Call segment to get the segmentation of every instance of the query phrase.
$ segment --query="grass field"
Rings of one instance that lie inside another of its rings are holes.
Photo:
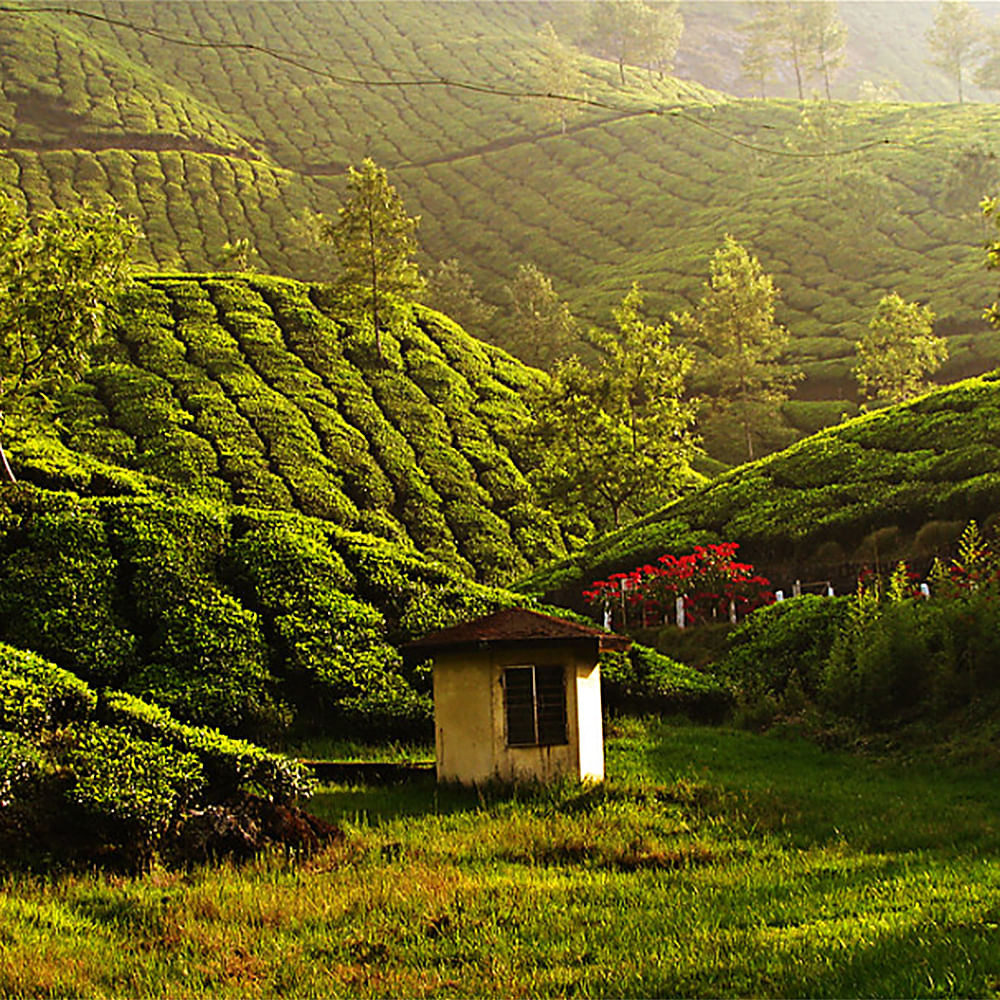
[[[1000,790],[986,769],[909,766],[823,750],[795,739],[656,722],[617,722],[608,741],[610,780],[602,789],[561,788],[512,796],[441,791],[429,784],[383,789],[327,787],[313,801],[315,811],[343,825],[345,841],[299,864],[274,856],[244,868],[223,865],[182,872],[156,870],[138,879],[94,875],[7,879],[0,895],[0,994],[10,997],[85,996],[984,996],[1000,992],[1000,875],[992,861],[1000,842]]]

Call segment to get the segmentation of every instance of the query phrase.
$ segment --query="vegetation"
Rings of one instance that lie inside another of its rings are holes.
[[[369,157],[364,160],[360,170],[349,168],[346,197],[338,210],[337,220],[327,220],[322,231],[323,237],[333,245],[342,270],[338,283],[348,301],[360,305],[371,320],[378,358],[383,358],[382,332],[387,304],[395,297],[416,297],[423,291],[425,284],[413,259],[416,252],[415,231],[420,220],[407,215],[402,200],[388,180],[387,173]]]
[[[770,3],[758,2],[753,5],[753,17],[742,26],[747,38],[742,57],[742,68],[745,75],[759,86],[762,99],[767,81],[774,74],[777,62],[787,64],[794,76],[799,101],[804,100],[806,80],[815,75],[823,82],[826,99],[831,100],[831,82],[833,74],[844,62],[848,30],[832,4],[801,2]]]
[[[869,325],[868,330],[857,346],[858,361],[855,372],[862,393],[868,398],[900,403],[930,389],[926,376],[934,373],[947,358],[947,342],[933,334],[933,311],[917,303],[905,303],[896,293],[883,297]]]
[[[967,74],[969,64],[978,54],[982,44],[983,28],[979,14],[967,0],[943,0],[936,7],[934,21],[926,36],[931,55],[930,62],[944,71],[955,82],[959,104],[964,100],[963,79]]]
[[[0,639],[49,658],[99,690],[120,689],[152,699],[185,721],[216,726],[232,732],[274,739],[292,720],[348,735],[375,727],[387,736],[424,733],[430,716],[429,677],[417,666],[405,669],[397,647],[435,628],[516,602],[511,594],[478,586],[412,549],[295,514],[224,506],[194,499],[82,498],[66,493],[49,493],[26,487],[0,497],[3,525],[0,594]]]
[[[130,250],[136,235],[134,228],[113,211],[51,210],[32,222],[19,213],[10,198],[0,192],[0,427],[8,411],[30,398],[36,402],[84,372],[91,348],[104,333],[103,320],[127,280]],[[1,443],[0,459],[7,481],[15,478]]]
[[[241,867],[217,863],[181,873],[156,868],[138,879],[86,874],[48,879],[8,878],[0,898],[8,938],[0,963],[0,992],[13,997],[59,994],[243,996],[253,992],[360,996],[580,994],[599,996],[859,996],[986,995],[992,990],[995,967],[994,916],[1000,895],[995,867],[997,791],[994,772],[982,763],[962,767],[946,759],[909,766],[829,751],[786,737],[658,723],[622,722],[609,733],[610,782],[602,789],[559,788],[508,795],[459,792],[422,785],[377,789],[328,787],[312,799],[313,809],[342,827],[346,838],[302,864],[275,855]]]
[[[690,431],[696,408],[685,396],[685,380],[693,362],[687,349],[670,344],[670,326],[648,324],[641,318],[642,296],[636,283],[614,312],[617,331],[590,330],[583,338],[600,361],[592,367],[575,356],[557,366],[552,382],[539,387],[529,399],[530,415],[524,424],[525,450],[534,467],[532,476],[541,496],[554,510],[585,522],[589,518],[601,528],[617,527],[625,517],[639,515],[688,484],[692,477],[689,465],[694,448]]]
[[[783,710],[797,712],[810,705],[870,728],[880,729],[925,716],[943,718],[959,709],[993,705],[1000,682],[996,672],[998,621],[997,601],[998,555],[983,539],[973,521],[960,537],[955,559],[935,562],[926,592],[914,586],[921,576],[900,562],[887,581],[869,572],[862,575],[853,597],[837,599],[800,598],[751,616],[732,636],[732,650],[716,665],[748,712],[762,719]]]
[[[580,325],[573,316],[568,304],[559,298],[550,278],[536,266],[520,264],[511,284],[503,288],[509,307],[509,316],[502,340],[516,355],[527,363],[545,369],[552,369],[558,361],[568,359],[581,336]]]
[[[393,179],[412,214],[422,216],[420,240],[428,262],[459,258],[488,304],[500,307],[519,264],[533,264],[549,275],[576,315],[592,322],[607,314],[636,278],[644,285],[651,317],[695,306],[711,250],[727,230],[754,250],[784,295],[777,320],[794,334],[783,363],[805,372],[802,400],[853,399],[853,347],[887,287],[909,300],[927,298],[951,352],[941,380],[977,373],[996,365],[1000,355],[980,316],[990,293],[976,250],[976,204],[990,189],[960,169],[968,150],[989,145],[997,108],[824,104],[837,127],[829,148],[854,150],[870,184],[829,177],[841,159],[787,156],[807,141],[799,106],[734,101],[682,81],[633,72],[622,89],[616,66],[582,53],[577,58],[587,94],[619,111],[588,106],[564,135],[542,122],[533,103],[437,86],[373,86],[391,81],[436,78],[534,90],[543,47],[537,32],[547,20],[569,47],[580,42],[582,9],[571,3],[457,10],[446,5],[397,9],[389,20],[378,4],[251,12],[238,6],[210,11],[186,5],[148,11],[148,25],[167,34],[302,53],[315,73],[239,47],[214,51],[208,65],[194,50],[118,26],[51,13],[3,14],[9,64],[2,83],[0,186],[36,211],[114,196],[143,229],[142,259],[163,268],[212,266],[224,244],[247,239],[260,255],[259,269],[304,277],[323,276],[323,260],[293,225],[306,211],[332,212],[344,193],[347,165],[368,157],[393,166]],[[871,7],[872,34],[856,28],[859,11],[843,10],[851,44],[867,45],[891,31],[893,44],[881,44],[916,87],[910,64],[933,82],[916,13],[896,12],[890,25]],[[378,53],[388,75],[375,77],[358,53]],[[455,40],[446,47],[411,43],[433,31]],[[915,30],[898,39],[900,17]]]
[[[261,848],[268,836],[263,830],[298,798],[313,789],[305,768],[290,760],[215,732],[179,724],[164,710],[117,691],[99,694],[79,678],[35,655],[0,643],[0,842],[5,870],[25,864],[90,864],[99,861],[129,868],[159,855],[198,860],[235,850],[248,854]],[[317,830],[302,820],[313,844],[318,843]]]
[[[948,554],[969,519],[992,527],[1000,499],[994,436],[1000,423],[1000,395],[995,377],[962,382],[903,404],[888,407],[830,428],[775,454],[722,475],[696,492],[584,546],[574,554],[524,578],[518,588],[569,604],[579,603],[581,592],[595,579],[654,560],[664,553],[679,555],[720,539],[739,539],[742,556],[787,593],[795,579],[835,581],[838,590],[851,589],[861,566],[889,565],[905,557],[927,566],[935,554]]]
[[[680,322],[691,329],[698,343],[706,349],[708,356],[704,377],[714,388],[712,403],[717,421],[731,413],[741,429],[746,449],[745,460],[752,461],[755,455],[754,442],[756,426],[767,423],[760,417],[764,411],[772,411],[788,397],[795,376],[778,362],[790,339],[789,332],[774,320],[778,292],[771,277],[764,272],[757,258],[729,235],[724,244],[714,253],[710,266],[710,277],[694,314],[680,316]]]
[[[140,280],[123,300],[116,341],[97,357],[86,379],[63,403],[59,428],[27,419],[13,444],[12,461],[22,478],[49,488],[92,492],[184,492],[206,499],[301,513],[414,546],[461,572],[488,582],[503,582],[565,549],[557,522],[534,501],[523,470],[512,455],[510,425],[526,413],[522,396],[542,377],[500,351],[473,340],[442,316],[421,307],[405,308],[383,334],[383,359],[379,363],[369,332],[330,315],[321,290],[293,282],[257,276],[179,276]]]

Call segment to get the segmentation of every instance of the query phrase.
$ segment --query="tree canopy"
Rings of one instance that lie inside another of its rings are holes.
[[[536,467],[534,480],[543,498],[563,512],[578,512],[603,530],[617,526],[628,516],[640,515],[676,497],[688,474],[694,444],[691,432],[696,405],[685,397],[685,382],[693,361],[686,348],[670,344],[670,324],[649,325],[641,317],[643,298],[636,283],[613,312],[617,330],[590,329],[583,338],[600,359],[595,366],[586,365],[575,355],[557,365],[551,385],[537,389],[529,402],[534,417],[525,432],[526,447]]]
[[[928,389],[926,376],[936,371],[948,357],[947,341],[933,334],[934,314],[930,308],[915,302],[906,302],[895,292],[882,297],[865,333],[857,345],[857,363],[854,370],[861,392],[868,398],[894,403],[903,401]]]
[[[130,253],[136,238],[136,229],[112,207],[96,210],[85,205],[75,209],[49,211],[32,220],[26,217],[10,198],[0,194],[0,418],[27,398],[43,399],[68,381],[80,376],[87,367],[90,350],[104,333],[106,319],[120,290],[128,282]],[[0,461],[8,480],[15,478],[1,446]]]
[[[513,282],[504,287],[510,308],[509,328],[505,340],[505,346],[528,364],[549,369],[559,360],[568,357],[579,336],[578,325],[566,302],[560,299],[553,286],[551,278],[533,264],[520,264]]]
[[[780,364],[779,359],[789,340],[788,331],[774,320],[778,292],[770,275],[764,272],[757,258],[728,234],[723,246],[716,250],[710,262],[710,276],[703,295],[693,314],[685,314],[680,320],[692,329],[709,356],[703,372],[716,389],[713,405],[715,412],[734,413],[742,430],[747,460],[754,459],[755,418],[762,408],[772,408],[787,398],[794,377]]]
[[[980,51],[983,41],[983,29],[981,19],[978,13],[967,0],[943,0],[937,6],[933,23],[926,33],[926,38],[931,54],[930,63],[943,70],[956,84],[959,104],[964,102],[963,82],[966,65]]]
[[[333,246],[343,271],[338,283],[348,299],[369,315],[374,331],[378,356],[382,355],[381,329],[387,298],[396,295],[419,296],[425,286],[414,259],[417,249],[415,233],[420,218],[407,216],[402,199],[388,180],[387,172],[370,158],[365,158],[360,169],[349,167],[346,196],[338,210],[337,218],[323,221],[321,233]]]

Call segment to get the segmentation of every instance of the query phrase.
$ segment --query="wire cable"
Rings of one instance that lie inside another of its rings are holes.
[[[670,117],[707,131],[735,145],[763,154],[798,159],[827,159],[858,154],[876,147],[901,144],[886,137],[832,150],[799,150],[755,143],[711,124],[679,106],[659,107],[626,106],[592,98],[554,92],[499,87],[484,83],[441,76],[392,80],[376,80],[339,74],[310,65],[302,60],[315,57],[285,52],[251,42],[232,42],[209,40],[194,40],[103,14],[66,6],[19,6],[0,5],[0,14],[57,14],[77,17],[132,31],[174,45],[200,49],[241,51],[263,55],[339,85],[373,88],[419,88],[436,87],[459,90],[510,99],[558,101],[615,113],[623,118],[648,116]]]

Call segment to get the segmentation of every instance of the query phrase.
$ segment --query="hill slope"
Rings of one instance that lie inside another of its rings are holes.
[[[623,89],[608,62],[581,56],[587,93],[605,104],[572,119],[564,136],[533,102],[441,84],[452,80],[516,91],[537,86],[540,52],[535,32],[548,16],[570,34],[576,5],[407,3],[213,4],[102,4],[93,11],[142,29],[55,14],[3,17],[0,187],[20,192],[32,208],[112,195],[142,222],[150,264],[201,269],[214,263],[224,242],[247,236],[269,270],[307,277],[329,274],[331,266],[304,238],[297,220],[305,209],[332,211],[348,165],[369,154],[389,167],[412,212],[422,215],[421,239],[428,261],[458,257],[496,304],[521,261],[538,263],[579,313],[600,322],[637,277],[654,312],[685,307],[697,299],[711,253],[727,232],[752,246],[785,294],[781,317],[794,334],[787,361],[806,370],[801,400],[852,399],[852,347],[880,296],[889,290],[930,303],[952,345],[945,379],[983,371],[1000,360],[980,313],[993,294],[993,280],[982,270],[977,202],[1000,181],[990,137],[1000,128],[1000,108],[983,105],[826,105],[732,100],[692,84],[632,71]],[[801,430],[815,425],[815,414],[790,408],[786,417]]]
[[[578,605],[581,590],[597,577],[652,561],[665,552],[679,554],[711,541],[738,541],[742,554],[786,589],[795,581],[834,580],[839,587],[851,586],[861,565],[890,565],[902,557],[925,562],[936,553],[946,553],[970,518],[989,528],[998,522],[1000,495],[1000,379],[995,375],[960,383],[905,404],[880,410],[817,433],[785,450],[726,473],[705,488],[576,552],[573,556],[526,578],[519,589]]]
[[[495,348],[479,343],[441,315],[419,307],[401,313],[384,336],[384,360],[360,332],[331,317],[319,290],[297,282],[262,277],[182,276],[139,281],[123,307],[116,341],[62,407],[60,441],[53,441],[44,424],[12,435],[12,452],[24,478],[54,488],[95,489],[84,455],[118,469],[168,482],[205,499],[301,513],[408,544],[472,577],[499,583],[565,551],[557,522],[537,506],[507,442],[511,424],[524,410],[519,393],[543,376]]]

